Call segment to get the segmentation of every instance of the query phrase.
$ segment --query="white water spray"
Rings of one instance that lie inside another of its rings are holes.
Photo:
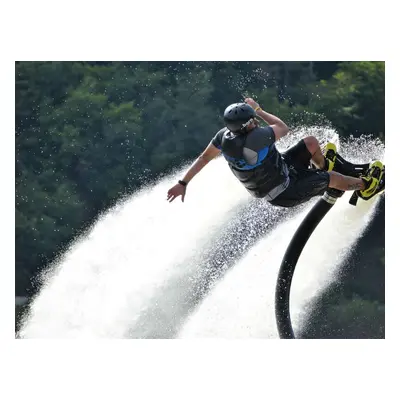
[[[181,170],[150,188],[145,188],[101,217],[88,234],[77,240],[44,277],[43,287],[32,303],[19,334],[23,338],[76,338],[97,337],[120,338],[171,337],[276,337],[273,299],[278,268],[284,252],[294,232],[312,204],[292,211],[272,207],[263,201],[254,201],[236,180],[222,159],[217,159],[202,171],[191,184],[184,204],[178,199],[170,204],[165,200],[168,188],[183,174]],[[296,270],[292,287],[291,305],[294,327],[299,327],[310,300],[328,284],[346,253],[355,242],[373,214],[375,201],[370,201],[353,208],[342,197],[314,233],[302,255]],[[341,153],[351,161],[367,161],[372,158],[382,158],[383,145],[376,143],[357,141],[358,154],[351,145],[343,145]],[[314,129],[300,131],[279,144],[281,149],[296,142],[302,136],[312,133],[324,142],[332,136],[332,131]],[[257,241],[257,222],[266,226],[263,238]],[[236,242],[232,239],[244,226],[252,228]],[[290,220],[273,228],[277,221],[284,217]],[[339,227],[346,235],[336,233]],[[208,293],[208,287],[214,284],[213,289]]]
[[[278,338],[275,320],[275,289],[279,268],[290,239],[310,209],[311,205],[290,220],[281,224],[272,232],[260,241],[227,275],[222,281],[215,286],[210,294],[190,318],[180,333],[179,337],[260,338]],[[301,322],[305,319],[311,300],[323,290],[335,278],[341,263],[353,246],[371,218],[376,201],[372,200],[357,207],[351,207],[348,203],[350,195],[346,194],[338,202],[318,226],[305,247],[297,264],[292,284],[290,300],[291,313],[294,330],[298,333]]]

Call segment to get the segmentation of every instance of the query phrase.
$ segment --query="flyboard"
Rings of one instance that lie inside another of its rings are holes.
[[[290,289],[295,267],[303,249],[314,230],[323,218],[336,202],[338,198],[342,196],[344,192],[336,189],[329,188],[313,207],[302,222],[295,233],[284,255],[278,275],[275,296],[275,314],[278,331],[280,338],[287,339],[294,339],[295,337],[291,322],[289,306]],[[376,195],[384,194],[385,186],[385,168],[383,164],[382,170],[372,170],[373,162],[362,164],[354,164],[344,159],[340,154],[336,154],[336,159],[333,170],[344,175],[355,177],[359,177],[369,172],[379,180],[378,187],[374,194],[366,198],[362,196],[360,192],[355,191],[348,202],[355,207],[358,200],[367,201]]]
[[[359,164],[355,164],[351,163],[343,158],[340,154],[337,154],[335,164],[333,170],[344,175],[356,177],[359,177],[368,173],[371,167],[371,163]],[[350,204],[355,206],[359,198],[364,200],[368,200],[375,196],[383,193],[385,189],[385,167],[383,165],[382,174],[377,170],[372,172],[372,175],[379,179],[378,187],[373,196],[367,198],[362,196],[359,192],[355,191],[352,195],[349,201]],[[339,196],[343,195],[343,192],[337,191]]]

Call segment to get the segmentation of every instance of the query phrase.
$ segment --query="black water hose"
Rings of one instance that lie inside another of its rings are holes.
[[[291,284],[296,265],[303,249],[311,235],[319,223],[332,207],[336,201],[343,193],[336,190],[329,189],[313,207],[302,222],[295,233],[286,251],[281,264],[278,276],[275,295],[275,313],[278,331],[281,339],[294,339],[295,337],[291,323],[289,302],[290,298],[290,292]]]

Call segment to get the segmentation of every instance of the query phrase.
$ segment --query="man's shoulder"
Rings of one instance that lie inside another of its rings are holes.
[[[259,127],[261,126],[257,127],[251,132],[253,137],[257,137],[267,139],[273,142],[275,142],[275,136],[273,128],[270,126]]]
[[[222,135],[226,133],[227,131],[228,133],[228,129],[225,127],[221,128],[216,134],[217,135]]]
[[[225,127],[221,129],[213,136],[212,143],[215,147],[220,148],[221,148],[222,141],[225,134],[229,130]]]
[[[264,147],[273,145],[275,141],[275,137],[273,129],[269,126],[264,127],[258,127],[252,130],[249,134],[246,141],[246,146],[259,149]]]
[[[252,132],[259,134],[273,134],[274,132],[272,127],[270,126],[257,126]]]

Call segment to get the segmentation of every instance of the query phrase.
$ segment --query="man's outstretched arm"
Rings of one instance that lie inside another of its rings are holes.
[[[185,197],[187,184],[192,180],[194,176],[198,174],[212,159],[219,155],[221,151],[216,147],[211,142],[203,152],[192,165],[186,173],[182,180],[170,189],[167,194],[167,201],[172,202],[177,196],[182,196],[182,203]]]

